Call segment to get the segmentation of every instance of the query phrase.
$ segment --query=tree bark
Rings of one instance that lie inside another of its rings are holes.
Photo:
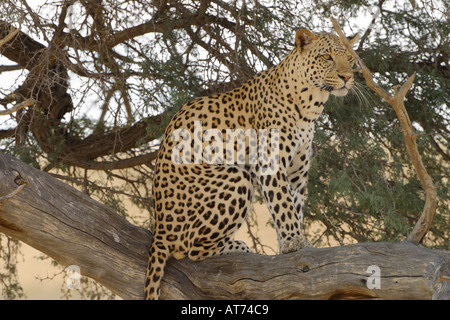
[[[201,262],[193,262],[187,259],[170,261],[162,285],[161,299],[393,299],[450,299],[450,252],[427,249],[407,242],[394,243],[363,243],[339,247],[315,249],[309,248],[286,255],[264,256],[253,254],[240,254],[210,258]],[[82,275],[92,278],[105,286],[124,299],[142,299],[148,252],[152,239],[151,233],[143,228],[133,225],[111,210],[80,192],[45,173],[33,168],[10,156],[0,153],[0,232],[18,239],[32,246],[53,258],[64,266],[79,265]]]

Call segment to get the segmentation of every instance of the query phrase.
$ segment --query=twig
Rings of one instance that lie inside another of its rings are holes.
[[[24,108],[25,107],[29,106],[35,103],[33,100],[27,100],[18,104],[11,108],[6,110],[0,111],[0,116],[7,115],[11,114],[19,110]]]
[[[403,132],[407,149],[414,167],[421,183],[425,191],[426,199],[422,214],[412,231],[406,239],[415,244],[420,243],[431,226],[436,212],[437,204],[437,190],[431,178],[427,172],[423,164],[422,159],[418,151],[416,140],[417,136],[413,131],[412,125],[404,104],[405,95],[411,87],[415,77],[415,71],[408,79],[398,90],[394,86],[394,97],[375,83],[370,71],[358,55],[353,49],[344,35],[336,19],[331,18],[335,30],[340,37],[344,45],[357,62],[361,68],[362,73],[369,88],[389,103],[393,108],[400,122]]]
[[[4,196],[1,196],[0,199],[0,206],[1,206],[5,203],[11,198],[18,194],[26,185],[26,183],[22,184],[20,184],[15,190]]]
[[[0,73],[7,71],[13,71],[22,69],[23,68],[19,65],[18,64],[14,65],[0,65]]]
[[[6,43],[12,39],[13,37],[17,35],[20,30],[20,27],[13,30],[11,30],[7,36],[0,40],[0,47],[1,47]]]

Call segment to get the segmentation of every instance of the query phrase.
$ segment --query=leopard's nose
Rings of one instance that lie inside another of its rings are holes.
[[[340,78],[346,82],[352,77],[348,75],[338,75],[339,77]]]

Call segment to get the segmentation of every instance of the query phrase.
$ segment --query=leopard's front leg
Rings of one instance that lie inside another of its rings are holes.
[[[291,194],[295,212],[298,214],[302,230],[303,226],[303,213],[306,187],[308,179],[308,173],[312,157],[312,146],[310,142],[308,144],[300,146],[294,153],[287,169],[287,176],[290,194]],[[307,237],[303,237],[298,241],[301,241],[303,246],[312,246],[306,238]]]
[[[300,206],[298,212],[295,208],[294,197],[298,203],[304,198],[294,196],[288,181],[287,172],[280,167],[277,173],[270,175],[260,175],[258,181],[259,186],[265,198],[266,203],[270,212],[275,225],[279,245],[280,253],[287,253],[299,250],[310,245],[302,231],[302,209]]]
[[[258,184],[264,196],[276,228],[280,251],[282,253],[286,253],[298,250],[311,245],[303,234],[303,229],[302,225],[303,219],[304,196],[307,180],[308,171],[310,166],[310,155],[312,136],[311,139],[296,139],[297,142],[292,149],[283,148],[279,153],[277,167],[276,171],[272,170],[268,175],[263,166],[257,168]]]

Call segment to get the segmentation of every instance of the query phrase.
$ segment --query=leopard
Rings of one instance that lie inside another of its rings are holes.
[[[160,299],[161,282],[169,258],[182,259],[187,257],[194,261],[200,261],[212,256],[251,251],[244,241],[233,240],[234,235],[244,222],[252,207],[255,190],[259,190],[269,210],[277,236],[279,252],[285,254],[311,246],[303,231],[303,215],[305,204],[305,191],[313,150],[312,144],[316,120],[319,118],[330,95],[344,96],[351,90],[354,83],[354,58],[337,35],[325,32],[315,33],[307,29],[299,29],[295,34],[295,44],[286,57],[274,66],[254,76],[240,86],[229,91],[196,98],[180,108],[169,122],[162,137],[155,166],[152,190],[155,212],[155,228],[150,249],[144,289],[144,298],[148,300]],[[262,140],[268,142],[263,148],[271,157],[251,157],[252,146],[263,146]],[[233,132],[237,143],[228,143],[224,146],[223,141],[231,136]],[[358,38],[357,34],[348,41],[352,47]],[[226,162],[220,157],[221,153],[229,155]]]

